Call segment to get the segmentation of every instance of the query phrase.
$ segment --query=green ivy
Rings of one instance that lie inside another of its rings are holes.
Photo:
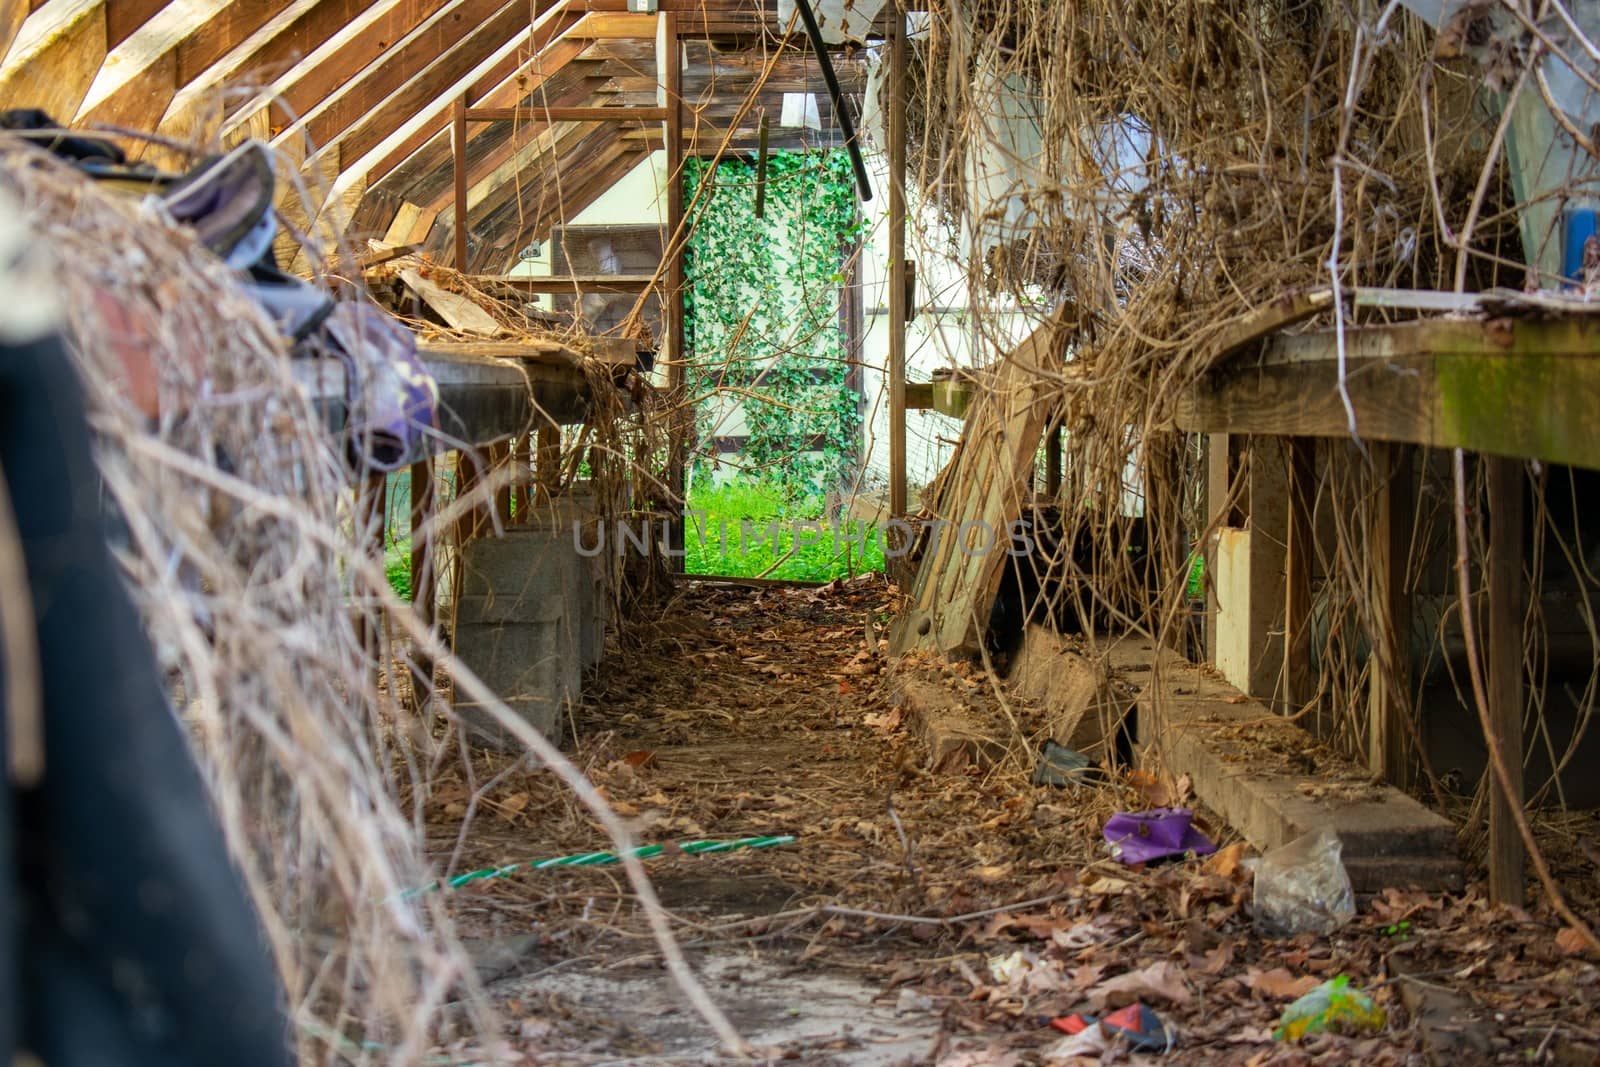
[[[708,195],[700,198],[686,256],[686,340],[691,359],[687,377],[693,395],[703,398],[697,416],[702,441],[714,436],[719,413],[733,403],[741,405],[749,437],[741,453],[742,466],[796,493],[819,493],[846,480],[855,461],[861,417],[856,394],[846,386],[850,355],[839,312],[844,262],[863,231],[847,152],[771,153],[768,162],[765,218],[755,218],[756,166],[745,159],[724,160],[716,168]],[[686,189],[693,193],[706,178],[710,162],[696,159],[686,163]],[[696,481],[708,476],[713,457],[704,449],[694,465]]]

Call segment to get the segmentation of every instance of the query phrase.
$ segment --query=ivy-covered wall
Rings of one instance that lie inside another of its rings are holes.
[[[699,198],[687,254],[686,345],[689,358],[688,383],[697,403],[697,423],[702,443],[693,476],[707,479],[716,460],[707,447],[712,438],[741,431],[749,437],[735,460],[745,472],[798,492],[818,493],[847,483],[859,458],[860,398],[847,382],[850,353],[840,314],[846,258],[863,231],[847,154],[839,151],[771,154],[768,161],[764,217],[756,217],[757,174],[753,161],[726,160],[708,177],[709,162],[689,160],[685,184],[689,197],[707,179],[711,187]]]

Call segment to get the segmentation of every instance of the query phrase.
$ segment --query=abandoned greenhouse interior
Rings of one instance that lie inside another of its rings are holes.
[[[21,1065],[553,1064],[1018,1067],[1069,1064],[1600,1064],[1600,565],[1600,3],[1567,0],[0,0],[0,915],[0,1061]]]

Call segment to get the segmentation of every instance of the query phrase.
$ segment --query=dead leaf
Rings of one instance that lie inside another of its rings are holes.
[[[1555,940],[1556,947],[1563,955],[1574,956],[1583,954],[1587,949],[1587,943],[1580,932],[1574,928],[1566,927],[1557,933]]]
[[[1250,968],[1243,982],[1254,992],[1267,999],[1291,1000],[1300,997],[1321,983],[1317,976],[1309,975],[1296,977],[1283,967],[1263,972]]]
[[[622,762],[633,768],[642,768],[653,764],[655,760],[655,752],[648,750],[638,750],[626,754],[622,758]]]
[[[513,813],[520,813],[528,806],[530,799],[528,792],[520,792],[507,797],[499,803],[501,807]]]
[[[1208,975],[1218,975],[1232,962],[1234,951],[1234,943],[1230,938],[1204,954],[1201,958],[1203,962],[1196,968],[1200,973]]]
[[[1185,982],[1182,970],[1172,962],[1163,960],[1141,969],[1103,982],[1090,995],[1091,1002],[1098,1008],[1117,1008],[1138,1001],[1160,1000],[1183,1006],[1193,1001],[1193,995]]]
[[[1207,873],[1231,880],[1238,871],[1245,847],[1245,843],[1240,841],[1221,848],[1204,862],[1203,869]]]

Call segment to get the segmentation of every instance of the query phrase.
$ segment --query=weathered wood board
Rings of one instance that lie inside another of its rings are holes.
[[[479,336],[492,337],[501,333],[501,327],[488,313],[468,298],[448,291],[426,279],[416,269],[406,269],[399,274],[405,285],[452,328]]]
[[[918,648],[950,653],[975,651],[993,604],[1006,555],[1006,531],[1021,516],[1053,389],[1047,377],[1062,370],[1065,329],[1058,314],[1041,325],[997,366],[989,386],[974,397],[961,439],[932,502],[934,518],[946,524],[931,541],[917,572],[907,609],[899,615],[889,641],[896,656]]]

